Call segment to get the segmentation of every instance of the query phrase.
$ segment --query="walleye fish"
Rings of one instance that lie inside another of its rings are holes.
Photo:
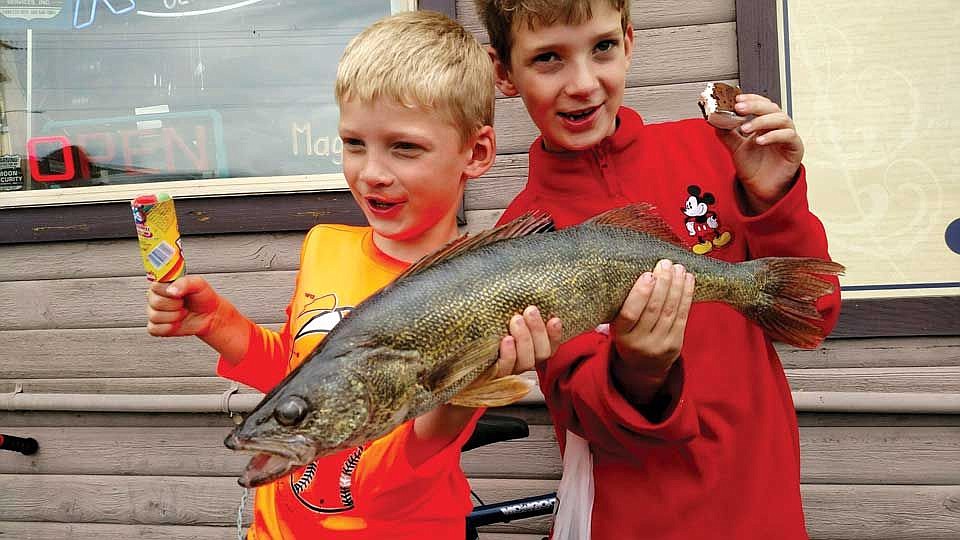
[[[274,388],[224,441],[230,449],[256,452],[239,481],[249,488],[270,482],[313,460],[381,437],[403,423],[448,402],[474,407],[507,405],[521,398],[530,388],[516,375],[494,379],[499,343],[508,332],[508,320],[529,305],[536,305],[545,316],[562,319],[564,341],[614,319],[636,279],[663,258],[681,264],[696,277],[694,301],[719,301],[730,305],[764,328],[772,338],[810,349],[823,340],[814,301],[833,290],[833,285],[817,275],[838,275],[845,269],[838,263],[810,258],[763,258],[734,264],[692,253],[648,204],[637,204],[609,211],[580,225],[553,232],[549,216],[528,215],[473,237],[464,236],[420,260],[390,284],[366,300],[337,325],[303,363]]]

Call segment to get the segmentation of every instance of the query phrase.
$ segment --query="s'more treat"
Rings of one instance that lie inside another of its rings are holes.
[[[737,114],[734,110],[736,102],[736,96],[742,92],[738,87],[719,82],[709,82],[699,98],[699,106],[705,119],[716,128],[729,130],[736,128],[745,122],[748,118]]]

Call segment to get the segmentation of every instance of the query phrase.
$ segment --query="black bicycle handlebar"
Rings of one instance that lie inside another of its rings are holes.
[[[32,438],[23,438],[10,435],[0,434],[0,450],[7,450],[17,452],[26,455],[30,455],[35,454],[38,450],[39,446],[36,440]]]
[[[475,507],[473,511],[467,517],[468,526],[478,527],[495,523],[506,523],[517,519],[521,519],[552,514],[557,502],[556,492],[548,494]]]

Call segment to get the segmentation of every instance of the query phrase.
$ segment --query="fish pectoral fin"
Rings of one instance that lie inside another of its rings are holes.
[[[648,203],[637,203],[626,206],[609,210],[590,219],[587,223],[630,229],[646,234],[675,245],[685,247],[687,243],[678,236],[657,211],[655,206]]]
[[[528,394],[531,388],[530,383],[524,378],[514,375],[488,380],[478,381],[464,389],[450,400],[451,404],[472,408],[505,406],[516,402]],[[492,369],[496,369],[495,364]]]
[[[499,351],[500,336],[489,336],[471,342],[460,349],[450,354],[450,360],[440,367],[430,378],[425,385],[430,391],[437,392],[451,387],[456,388],[458,384],[463,386],[463,380],[472,375],[476,376],[470,384],[475,384],[485,377],[492,360],[496,359]],[[475,374],[480,371],[479,377]]]

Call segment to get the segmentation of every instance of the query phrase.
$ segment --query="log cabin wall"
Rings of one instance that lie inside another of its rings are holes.
[[[823,540],[960,539],[960,465],[960,339],[955,331],[960,309],[954,298],[848,302],[835,336],[817,351],[779,349],[800,409],[803,493],[810,537]],[[224,413],[63,412],[59,411],[0,411],[0,432],[37,438],[42,450],[32,457],[0,452],[0,537],[22,539],[236,539],[235,524],[243,490],[235,482],[247,458],[224,449],[222,441],[234,421]],[[0,393],[112,395],[219,396],[234,389],[232,383],[214,376],[215,356],[197,339],[151,339],[144,329],[144,276],[134,238],[84,239],[82,231],[72,240],[0,245]],[[738,56],[738,25],[747,14],[732,0],[635,0],[636,56],[630,71],[625,101],[652,122],[698,115],[696,97],[706,80],[740,81],[744,43]],[[279,326],[292,289],[303,231],[247,234],[188,235],[183,239],[190,273],[202,274],[258,323]],[[524,417],[531,423],[531,437],[470,451],[462,460],[475,490],[486,503],[554,491],[561,468],[548,414],[535,402],[498,412]],[[537,133],[518,98],[499,97],[497,103],[498,159],[492,172],[470,184],[465,201],[467,229],[476,230],[492,225],[525,180],[528,146]],[[539,518],[490,528],[482,536],[489,540],[531,540],[544,536],[549,522]],[[446,8],[486,42],[471,1],[421,2],[421,6]],[[919,401],[916,407],[875,400],[875,393],[898,393]],[[210,213],[192,231],[204,232]],[[305,210],[289,204],[289,216]],[[249,522],[249,498],[241,519]]]

